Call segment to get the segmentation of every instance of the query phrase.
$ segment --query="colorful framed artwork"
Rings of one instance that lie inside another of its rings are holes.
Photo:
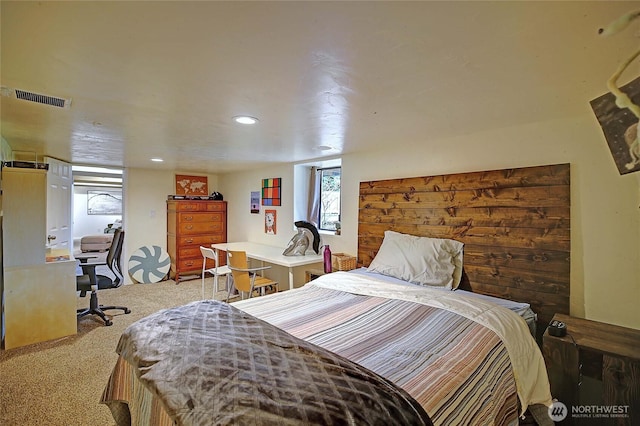
[[[281,178],[269,178],[267,179],[262,179],[262,205],[267,206],[281,206]]]
[[[277,210],[265,210],[265,233],[271,235],[276,235],[277,227]]]
[[[208,180],[207,176],[176,175],[176,195],[197,196],[204,196],[208,195]]]

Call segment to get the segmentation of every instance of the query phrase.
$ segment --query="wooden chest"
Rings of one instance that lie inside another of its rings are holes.
[[[188,200],[167,200],[167,246],[171,261],[170,277],[178,283],[181,275],[201,274],[203,259],[199,246],[210,247],[211,244],[226,242],[227,234],[227,205],[224,201]],[[225,264],[225,259],[220,259],[220,265]],[[213,263],[207,264],[207,268],[214,267]]]
[[[543,337],[543,351],[549,375],[552,396],[565,405],[567,410],[567,416],[561,424],[575,424],[638,425],[640,420],[640,330],[573,317],[557,313],[553,319],[566,323],[567,335],[563,337],[550,336],[548,328]]]

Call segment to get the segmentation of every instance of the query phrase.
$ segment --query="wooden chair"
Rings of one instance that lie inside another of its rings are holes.
[[[217,252],[210,248],[200,246],[200,251],[203,256],[202,279],[202,299],[205,299],[205,274],[208,273],[213,275],[214,281],[212,299],[215,299],[215,295],[219,290],[219,276],[226,276],[232,272],[227,265],[219,266],[219,260],[217,254]],[[214,267],[207,269],[207,259],[213,259]]]
[[[241,297],[244,298],[244,293],[248,292],[250,299],[254,291],[259,289],[263,291],[268,286],[273,286],[277,289],[277,282],[257,274],[257,272],[272,268],[268,266],[253,268],[248,268],[246,252],[242,251],[228,251],[228,261],[229,267],[232,273],[233,281],[233,286],[241,293]],[[227,303],[231,295],[231,288],[230,286],[227,298]]]

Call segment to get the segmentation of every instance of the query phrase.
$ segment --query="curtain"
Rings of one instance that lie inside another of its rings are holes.
[[[307,213],[307,221],[314,224],[317,227],[319,227],[318,220],[320,208],[320,187],[319,182],[320,176],[320,171],[317,166],[312,166],[310,172],[309,195]]]

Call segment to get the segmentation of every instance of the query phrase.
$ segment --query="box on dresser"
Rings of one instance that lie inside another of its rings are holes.
[[[225,201],[203,200],[171,200],[167,200],[167,246],[171,261],[170,277],[178,283],[181,276],[197,274],[201,274],[203,259],[199,246],[205,246],[209,248],[211,244],[227,242],[227,205]],[[226,258],[221,258],[218,263],[222,265],[226,264]],[[213,262],[206,267],[214,267]]]

